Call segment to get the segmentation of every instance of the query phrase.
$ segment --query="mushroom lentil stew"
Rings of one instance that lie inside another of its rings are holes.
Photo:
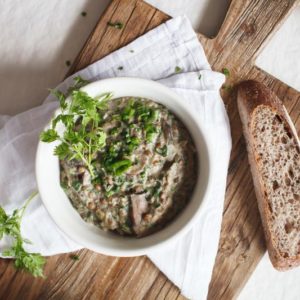
[[[93,165],[96,175],[92,178],[86,166],[79,160],[60,159],[60,170],[61,184],[75,208],[84,220],[97,226],[106,231],[110,230],[120,234],[141,237],[157,231],[173,219],[187,204],[192,194],[197,179],[198,159],[193,141],[189,133],[181,121],[164,106],[148,99],[128,97],[124,97],[108,101],[106,110],[99,112],[101,121],[99,125],[106,134],[106,146],[93,157]]]

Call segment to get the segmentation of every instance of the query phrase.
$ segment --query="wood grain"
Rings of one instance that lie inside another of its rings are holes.
[[[0,260],[0,299],[184,299],[177,288],[145,257],[133,258],[123,258],[109,257],[86,250],[78,251],[80,261],[73,261],[68,254],[58,255],[48,258],[45,270],[46,279],[33,279],[30,275],[16,272],[9,260]],[[223,89],[222,94],[230,119],[233,146],[228,174],[221,235],[218,252],[208,295],[209,299],[235,299],[265,252],[264,240],[249,168],[240,120],[237,111],[235,90]],[[232,86],[244,79],[256,79],[271,87],[284,102],[300,134],[300,93],[255,67],[254,62],[260,50],[298,1],[286,0],[248,0],[244,1],[232,0],[227,16],[216,38],[210,39],[198,34],[213,69],[219,71],[226,67],[231,73],[225,85]],[[144,2],[137,0],[114,0],[102,16],[70,70],[69,75],[101,58],[133,40],[137,37],[170,18]],[[125,25],[122,30],[107,27],[107,21],[122,21]]]

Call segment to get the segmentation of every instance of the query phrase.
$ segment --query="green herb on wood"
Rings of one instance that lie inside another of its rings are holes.
[[[107,25],[114,28],[118,29],[122,29],[124,26],[124,24],[118,21],[119,22],[113,22],[109,21],[108,23],[107,21]]]
[[[21,222],[26,209],[31,201],[38,194],[35,191],[28,199],[23,206],[19,209],[15,209],[11,215],[8,215],[0,205],[0,241],[4,236],[8,236],[13,239],[13,243],[10,248],[3,251],[2,255],[8,257],[14,257],[15,261],[14,262],[16,268],[21,269],[32,274],[35,277],[44,277],[43,273],[43,269],[45,262],[45,258],[38,253],[33,253],[27,252],[24,248],[24,243],[30,244],[30,241],[22,237],[21,232]]]
[[[72,260],[76,261],[80,260],[80,259],[79,255],[75,254],[71,254],[70,257]]]
[[[226,68],[223,68],[222,71],[223,74],[227,77],[231,76],[230,75],[230,71]]]

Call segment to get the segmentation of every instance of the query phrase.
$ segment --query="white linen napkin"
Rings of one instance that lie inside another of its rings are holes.
[[[149,254],[150,258],[163,273],[179,287],[186,297],[194,299],[202,299],[206,298],[219,240],[227,171],[231,147],[230,128],[225,108],[219,93],[219,89],[224,81],[224,75],[211,70],[204,53],[203,49],[186,17],[177,17],[147,33],[130,44],[85,68],[67,79],[56,88],[65,91],[71,85],[74,77],[79,75],[85,79],[93,81],[105,78],[121,76],[140,77],[156,80],[170,87],[181,96],[187,107],[197,113],[205,133],[210,140],[210,150],[212,154],[213,165],[212,176],[213,180],[211,193],[207,202],[197,223],[188,234],[165,249],[156,253]],[[42,105],[12,117],[0,116],[0,203],[9,213],[15,208],[21,206],[32,191],[37,190],[34,171],[35,165],[35,154],[40,132],[52,116],[53,111],[59,104],[50,94]],[[46,211],[38,196],[28,208],[23,220],[22,227],[23,235],[32,241],[34,245],[27,245],[28,250],[50,255],[77,250],[82,247],[73,242],[59,230]],[[6,247],[8,241],[4,240],[0,242],[0,252]],[[182,69],[182,73],[176,74],[175,69],[176,65]]]

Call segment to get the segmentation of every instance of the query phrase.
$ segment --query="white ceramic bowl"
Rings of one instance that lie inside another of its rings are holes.
[[[144,97],[165,105],[185,124],[193,138],[197,149],[199,162],[198,177],[194,191],[190,201],[180,214],[169,224],[161,230],[144,238],[139,239],[121,236],[111,233],[107,233],[96,227],[83,221],[60,186],[58,157],[53,155],[53,151],[56,143],[46,143],[40,142],[38,146],[36,160],[36,175],[38,187],[42,200],[46,208],[53,219],[63,232],[73,240],[84,247],[103,254],[115,256],[133,256],[149,254],[152,250],[160,248],[180,237],[190,229],[200,213],[202,205],[205,200],[209,190],[211,161],[206,140],[196,116],[192,111],[187,109],[184,100],[168,88],[156,82],[148,80],[136,78],[124,78],[118,78],[106,79],[89,84],[81,89],[93,97],[106,92],[112,92],[114,98],[129,96]]]

